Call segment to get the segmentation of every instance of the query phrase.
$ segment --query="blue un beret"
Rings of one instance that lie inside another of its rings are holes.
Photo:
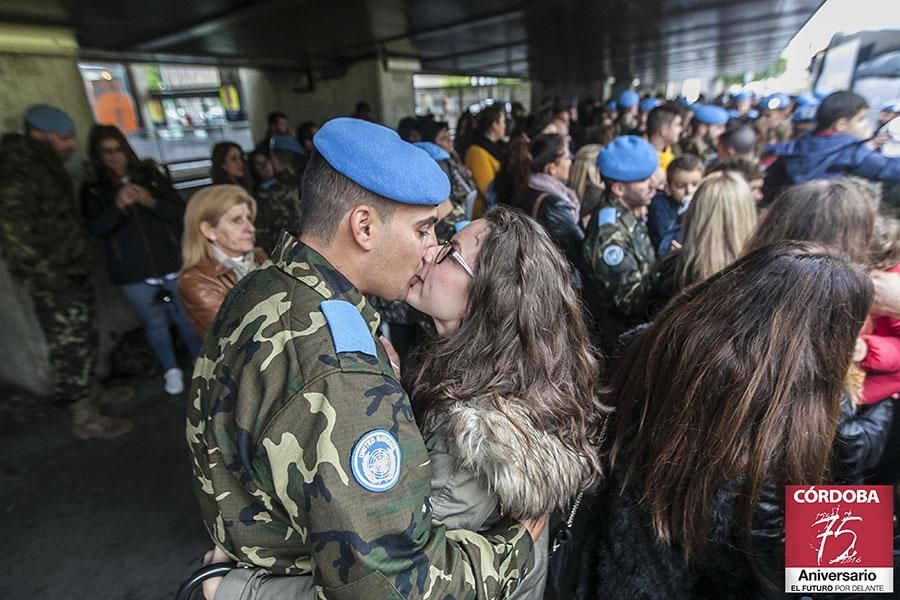
[[[893,112],[895,113],[900,112],[900,99],[897,99],[890,101],[883,104],[880,109],[882,111],[889,112]]]
[[[55,107],[43,104],[37,104],[31,106],[25,111],[24,118],[26,124],[32,128],[50,133],[71,134],[75,132],[75,123],[67,113]]]
[[[612,100],[608,102],[606,106],[606,110],[612,111],[613,110],[617,110],[617,104],[616,100]]]
[[[619,94],[617,101],[617,106],[620,108],[630,108],[638,105],[640,98],[638,94],[634,90],[626,89]]]
[[[791,102],[790,98],[786,95],[782,93],[773,93],[765,98],[762,102],[761,105],[762,110],[780,110],[788,108],[790,106]]]
[[[815,121],[816,115],[818,109],[818,105],[811,105],[807,104],[807,105],[798,106],[793,113],[792,120],[794,122],[808,122]]]
[[[798,96],[796,100],[796,105],[801,107],[804,106],[817,106],[820,104],[820,100],[814,95],[810,93],[803,93]]]
[[[449,178],[426,152],[402,140],[396,132],[383,126],[359,119],[343,117],[330,120],[321,127],[313,138],[314,146],[326,161],[336,170],[365,189],[391,200],[406,204],[435,206],[447,199],[450,193]]]
[[[450,154],[443,148],[432,142],[423,141],[414,143],[416,147],[421,149],[427,153],[433,160],[438,161],[450,159]]]
[[[598,154],[597,164],[601,175],[613,181],[626,182],[642,181],[650,177],[659,165],[659,156],[657,150],[647,141],[640,137],[626,134],[615,139]]]
[[[727,123],[729,117],[729,113],[725,109],[718,106],[698,104],[694,106],[694,120],[700,123],[708,125],[718,125]]]
[[[752,95],[748,92],[742,91],[734,95],[733,98],[734,101],[739,102],[747,101],[752,99]]]
[[[661,101],[657,98],[648,98],[640,102],[639,107],[640,111],[648,112],[660,105]]]
[[[270,145],[272,150],[283,151],[289,151],[299,155],[305,155],[304,151],[294,137],[286,135],[275,135],[271,137]]]

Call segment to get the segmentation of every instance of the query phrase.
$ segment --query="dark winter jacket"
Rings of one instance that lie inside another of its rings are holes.
[[[900,181],[900,158],[889,158],[869,148],[864,141],[848,134],[821,132],[812,132],[802,137],[786,143],[769,146],[764,152],[776,154],[788,178],[785,184],[801,183],[815,179],[828,179],[848,175],[855,175],[871,180],[896,182]],[[774,174],[778,168],[774,164],[769,170]]]
[[[544,227],[551,238],[564,254],[575,269],[581,272],[583,261],[582,247],[585,234],[578,221],[578,214],[572,210],[572,205],[564,198],[533,189],[529,189],[513,196],[512,205],[518,207],[527,214],[534,217]],[[541,195],[545,196],[535,215],[534,210],[536,201]]]
[[[152,209],[134,203],[123,211],[116,206],[115,199],[121,185],[104,177],[92,182],[86,182],[82,189],[82,207],[86,223],[91,234],[104,240],[107,266],[112,281],[119,285],[134,283],[150,278],[156,278],[178,271],[181,266],[181,255],[180,244],[183,226],[184,204],[169,182],[155,168],[142,165],[131,170],[130,182],[148,189],[156,202]]]

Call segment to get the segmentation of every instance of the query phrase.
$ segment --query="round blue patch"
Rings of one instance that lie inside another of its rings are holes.
[[[351,470],[356,481],[364,488],[373,492],[384,492],[393,488],[398,482],[400,477],[402,457],[399,444],[393,435],[384,429],[377,429],[364,434],[356,443],[353,449],[351,459]]]
[[[624,251],[619,245],[610,245],[603,251],[603,260],[608,266],[615,267],[622,263],[624,256]]]

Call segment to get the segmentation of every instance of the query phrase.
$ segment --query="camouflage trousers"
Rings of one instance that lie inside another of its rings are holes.
[[[95,327],[95,306],[94,293],[90,280],[84,280],[64,290],[33,290],[32,295],[37,315],[47,343],[52,374],[52,390],[56,400],[66,403],[73,403],[91,397],[94,368],[98,353],[98,340]]]

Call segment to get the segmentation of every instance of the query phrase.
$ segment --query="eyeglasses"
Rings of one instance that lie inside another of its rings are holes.
[[[470,277],[474,278],[474,272],[451,242],[447,241],[439,249],[434,261],[435,264],[441,264],[448,256],[452,258]]]

